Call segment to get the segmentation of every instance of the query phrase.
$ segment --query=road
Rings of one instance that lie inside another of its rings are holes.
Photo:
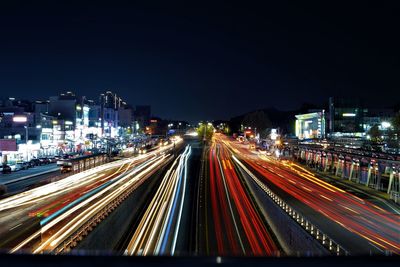
[[[352,255],[381,254],[388,253],[400,254],[400,215],[390,209],[384,209],[370,201],[327,182],[312,172],[295,163],[260,154],[248,146],[220,134],[215,134],[210,145],[206,145],[200,158],[201,147],[197,145],[196,160],[202,160],[190,166],[193,152],[191,143],[184,149],[174,149],[174,144],[164,145],[139,156],[115,161],[0,200],[0,248],[6,252],[50,253],[64,253],[69,251],[129,195],[147,181],[157,170],[169,168],[165,174],[161,172],[157,190],[146,198],[147,207],[141,207],[142,211],[136,216],[123,247],[126,255],[181,255],[234,256],[279,256],[290,250],[267,217],[269,211],[262,204],[261,197],[270,197],[262,190],[254,190],[261,182],[289,205],[315,225]],[[177,140],[176,146],[181,148],[182,140]]]
[[[367,187],[361,184],[356,184],[347,180],[342,179],[337,177],[332,177],[331,175],[327,175],[321,171],[317,171],[317,177],[321,179],[358,197],[364,200],[368,200],[368,202],[376,205],[380,208],[384,209],[392,213],[400,214],[400,207],[392,201],[386,199],[382,197],[381,192],[378,192],[374,189]]]
[[[197,224],[199,228],[198,233],[199,237],[198,254],[202,255],[239,256],[264,256],[279,255],[280,251],[272,232],[269,231],[265,221],[255,205],[245,187],[240,173],[237,169],[226,146],[217,138],[215,138],[208,150],[204,152],[204,170],[205,175],[201,177],[198,196],[199,198]]]
[[[52,251],[57,248],[62,250],[64,241],[79,230],[96,214],[103,211],[111,205],[117,205],[119,198],[142,183],[156,170],[172,159],[171,151],[174,145],[166,145],[146,154],[106,164],[75,175],[70,176],[62,180],[21,193],[7,198],[0,201],[0,235],[1,239],[0,247],[15,252],[19,250],[36,253]],[[24,229],[34,229],[34,225],[37,225],[39,219],[40,224],[32,234]]]
[[[0,174],[0,184],[7,186],[7,191],[6,195],[0,196],[3,198],[32,188],[38,186],[44,182],[48,183],[50,179],[59,174],[59,167],[54,163],[46,165],[38,166],[26,170],[22,170],[8,174]]]
[[[177,248],[178,239],[182,238],[183,231],[180,229],[185,227],[182,223],[183,208],[187,189],[187,176],[188,162],[191,152],[191,147],[187,146],[183,152],[175,160],[170,168],[166,173],[157,191],[135,231],[125,251],[125,255],[165,255],[174,256]]]
[[[252,170],[270,188],[290,205],[300,212],[353,255],[360,255],[390,252],[400,254],[400,219],[398,214],[389,212],[370,202],[343,190],[320,179],[310,172],[300,166],[288,161],[280,161],[267,156],[261,155],[257,152],[249,150],[247,146],[219,134],[217,139],[224,143],[236,157]]]

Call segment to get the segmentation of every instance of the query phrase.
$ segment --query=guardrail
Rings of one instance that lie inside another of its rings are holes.
[[[78,242],[82,241],[85,236],[86,236],[103,220],[116,208],[122,203],[122,201],[126,199],[134,189],[132,188],[127,192],[110,203],[104,208],[100,211],[87,222],[84,224],[76,231],[65,240],[58,246],[54,250],[54,254],[67,253],[73,248],[77,246]]]
[[[349,252],[341,246],[335,241],[322,231],[316,226],[312,223],[304,216],[289,205],[274,193],[263,183],[248,170],[235,156],[233,156],[234,160],[240,164],[248,173],[253,179],[274,202],[293,219],[304,229],[315,239],[319,242],[333,254],[340,256],[345,255],[349,255]]]

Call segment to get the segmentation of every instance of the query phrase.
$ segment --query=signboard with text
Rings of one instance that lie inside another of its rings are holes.
[[[0,151],[17,151],[17,146],[16,139],[0,139]]]

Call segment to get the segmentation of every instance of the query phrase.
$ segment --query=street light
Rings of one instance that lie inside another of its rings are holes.
[[[28,127],[27,123],[28,119],[27,116],[21,115],[16,115],[14,116],[13,117],[13,122],[18,123],[25,123],[24,127],[25,129],[25,135],[26,153],[26,158],[28,162]]]
[[[29,156],[28,141],[28,126],[25,125],[24,127],[26,131],[25,135],[25,139],[26,153],[26,161],[29,161]]]
[[[26,145],[28,142],[28,127],[26,126],[24,126],[25,130],[26,130],[25,139],[26,143],[25,141]]]
[[[389,122],[385,122],[385,121],[381,123],[382,128],[386,129],[387,128],[391,127],[391,123]]]

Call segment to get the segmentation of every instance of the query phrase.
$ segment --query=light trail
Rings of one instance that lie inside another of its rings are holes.
[[[232,256],[245,255],[249,255],[262,256],[279,254],[279,251],[262,219],[257,211],[236,170],[236,164],[232,161],[231,156],[228,150],[228,144],[219,138],[215,137],[211,146],[208,158],[210,174],[210,182],[211,208],[214,224],[215,236],[217,243],[217,251],[218,255],[228,255]]]
[[[160,185],[155,195],[146,210],[125,251],[125,255],[175,255],[178,237],[180,232],[182,216],[187,184],[187,175],[188,159],[191,153],[191,147],[187,146],[182,154],[177,157],[164,176]]]
[[[0,201],[0,212],[4,212],[12,209],[13,211],[25,210],[32,216],[47,216],[41,220],[41,230],[33,233],[23,239],[16,245],[9,250],[12,253],[22,249],[27,250],[27,245],[33,241],[41,237],[42,239],[39,245],[31,250],[35,253],[39,253],[52,250],[57,247],[76,230],[109,204],[131,188],[135,188],[145,181],[150,174],[161,167],[172,157],[166,154],[174,148],[173,144],[162,146],[151,152],[134,157],[105,164],[78,174],[72,175],[62,180],[33,189],[13,196]],[[177,139],[174,144],[179,145],[183,140]],[[51,236],[47,238],[46,236],[48,231],[52,232]],[[41,204],[41,208],[34,208]]]
[[[398,214],[394,214],[384,210],[371,203],[343,190],[320,179],[311,172],[296,164],[286,161],[279,161],[263,156],[255,156],[246,149],[235,142],[231,141],[224,137],[220,137],[228,146],[234,154],[233,148],[240,152],[236,154],[239,159],[247,164],[258,173],[264,177],[265,181],[269,181],[282,190],[296,199],[301,202],[352,232],[364,238],[381,249],[398,254],[400,254],[400,219]]]

